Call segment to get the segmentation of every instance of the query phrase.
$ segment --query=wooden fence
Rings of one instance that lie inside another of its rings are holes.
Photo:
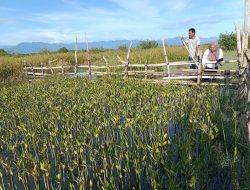
[[[143,64],[129,64],[129,61],[124,61],[117,57],[122,64],[113,65],[109,65],[107,60],[104,56],[105,65],[99,66],[88,63],[89,64],[78,64],[70,65],[72,64],[64,65],[62,64],[62,60],[57,61],[62,65],[51,66],[52,61],[50,62],[48,67],[42,66],[39,67],[35,66],[27,66],[26,64],[24,68],[26,76],[30,79],[39,78],[54,75],[61,75],[84,76],[91,76],[114,75],[121,75],[126,78],[130,76],[142,76],[141,78],[147,79],[154,78],[170,81],[183,80],[189,80],[190,82],[199,84],[207,80],[205,79],[214,79],[228,82],[233,81],[230,79],[238,79],[239,73],[237,70],[227,70],[205,69],[202,68],[202,64],[197,64],[199,69],[181,69],[177,71],[176,70],[171,72],[171,66],[183,66],[187,65],[194,64],[194,62],[185,61],[150,64],[147,63]],[[229,62],[237,62],[237,60],[230,60]],[[120,71],[113,71],[115,67]]]

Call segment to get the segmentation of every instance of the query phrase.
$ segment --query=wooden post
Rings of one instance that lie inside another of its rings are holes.
[[[125,68],[124,72],[125,76],[124,74],[124,78],[128,78],[128,63],[126,62],[124,66],[124,70]]]
[[[90,56],[89,51],[89,47],[87,37],[85,32],[85,37],[84,35],[85,39],[86,47],[87,54],[87,58],[88,68],[89,76],[93,75],[92,74],[91,67]]]
[[[242,51],[241,42],[241,38],[240,29],[238,25],[236,23],[235,28],[235,29],[237,40],[237,56],[238,60],[237,58],[239,69],[241,66],[241,59],[242,53],[241,55]]]
[[[108,62],[106,58],[105,57],[104,55],[103,58],[106,64],[107,68],[107,74],[110,75],[110,67]]]
[[[246,98],[247,102],[247,110],[248,120],[246,128],[247,134],[248,135],[247,139],[250,144],[250,104],[249,106],[250,102],[250,80],[249,71],[246,73],[248,74],[247,79],[247,93]],[[245,0],[245,10],[244,27],[245,38],[244,43],[244,50],[247,50],[248,48],[248,34],[249,32],[248,27],[249,9],[249,0]],[[243,62],[243,67],[244,65],[247,69],[248,71],[249,65],[249,64],[247,60],[246,56],[242,56],[244,57]]]
[[[76,76],[77,72],[77,62],[74,67],[74,73]]]
[[[127,60],[125,64],[125,76],[123,77],[128,78],[128,72],[129,62],[131,49],[132,45],[132,41],[131,41],[128,49],[127,56]]]
[[[246,57],[244,55],[244,51],[248,49],[248,25],[249,9],[249,0],[245,0],[245,4],[244,21],[243,34],[242,39],[243,43],[242,41],[242,66],[244,70],[248,67],[248,63]]]
[[[202,78],[203,70],[203,65],[202,61],[200,61],[202,62],[198,64],[198,70],[197,83],[199,86],[202,82]],[[200,52],[200,60],[202,60],[203,60],[202,53],[202,49]]]
[[[62,71],[62,75],[64,75],[64,69],[63,60],[61,58],[60,62],[61,60]]]
[[[49,65],[51,72],[52,75],[54,75],[54,73],[53,69],[51,65],[51,61],[49,61]]]
[[[245,33],[243,30],[242,35],[242,42],[241,55],[242,55],[241,58],[240,63],[241,61],[241,70],[242,68],[241,74],[243,74],[243,72],[244,72],[247,65],[244,64],[244,61],[246,61],[244,54],[245,44]]]
[[[43,64],[41,61],[41,72],[44,77],[44,73]]]
[[[163,40],[163,47],[165,59],[167,69],[167,73],[169,82],[170,82],[170,68],[168,59],[166,51],[165,42],[164,38]],[[165,70],[164,73],[165,75]]]
[[[74,54],[75,52],[74,56],[75,60],[74,73],[76,76],[77,72],[77,65],[78,61],[77,52],[77,35],[75,38],[75,50]]]
[[[145,79],[149,78],[148,77],[148,72],[147,74],[148,66],[148,60],[146,60],[145,65]]]
[[[248,26],[249,11],[249,0],[245,0],[245,9],[244,22],[244,26],[245,40],[244,39],[245,43],[244,49],[248,49],[248,31],[249,33]]]
[[[35,78],[36,76],[34,72],[33,66],[31,65],[30,64],[31,68],[33,77]]]
[[[200,85],[201,83],[201,72],[202,66],[200,63],[198,66],[197,80],[197,84]]]
[[[26,62],[26,60],[25,59],[23,63],[24,63],[26,78],[27,77],[28,79],[28,72]]]
[[[245,8],[244,27],[244,36],[242,37],[243,39],[244,44],[242,44],[243,53],[242,55],[243,59],[243,63],[242,64],[245,72],[243,73],[244,75],[244,81],[245,83],[243,87],[246,93],[245,96],[245,103],[246,107],[245,109],[245,113],[243,116],[243,122],[244,132],[246,139],[250,146],[250,86],[249,65],[250,63],[248,62],[249,56],[247,60],[247,58],[248,54],[245,54],[245,52],[248,48],[248,23],[249,5],[249,0],[245,0]]]
[[[76,65],[78,61],[77,58],[77,37],[76,35],[75,42],[75,63]]]

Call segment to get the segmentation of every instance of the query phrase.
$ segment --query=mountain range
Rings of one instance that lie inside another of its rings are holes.
[[[56,51],[61,48],[64,47],[68,49],[69,50],[74,50],[75,46],[75,43],[54,43],[34,42],[25,42],[19,44],[15,46],[0,46],[0,48],[4,48],[7,52],[15,54],[25,54],[38,53],[42,51],[44,49],[46,49],[50,51]],[[112,41],[107,41],[89,42],[89,48],[107,48],[114,49],[120,46],[121,45],[126,45],[128,46],[130,42],[129,40],[116,40]],[[165,44],[170,46],[175,45],[180,45],[182,44],[179,36],[178,37],[172,38],[166,39]],[[201,38],[201,43],[204,44],[216,41],[218,40],[218,37],[211,37],[209,38]],[[80,50],[86,50],[86,43],[78,43],[77,45],[77,49]],[[132,47],[136,47],[139,43],[142,40],[132,40],[133,44]],[[162,44],[162,40],[155,40],[160,44]]]

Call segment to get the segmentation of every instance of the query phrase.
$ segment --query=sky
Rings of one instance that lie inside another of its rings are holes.
[[[210,0],[206,1],[202,0],[0,0],[0,45],[16,45],[22,42],[70,43],[74,41],[76,35],[79,41],[84,41],[84,33],[89,41],[129,40],[146,40],[144,39],[156,40],[170,38],[180,36],[187,36],[189,28],[194,27],[197,31],[197,36],[202,37],[212,37],[219,36],[220,33],[230,33],[234,31],[234,24],[237,23],[242,27],[244,14],[244,0]]]

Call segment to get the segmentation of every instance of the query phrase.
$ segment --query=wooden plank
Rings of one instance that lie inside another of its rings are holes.
[[[227,72],[232,73],[236,73],[239,71],[237,70],[223,70],[217,69],[219,70],[215,69],[206,69],[203,71],[210,72],[215,72],[222,73],[226,72],[229,73]],[[198,70],[196,69],[183,69],[180,71],[195,73],[196,71],[196,74]]]
[[[26,73],[29,75],[33,75],[34,77],[37,76],[44,76],[42,75],[47,76],[51,75],[52,74],[43,73],[29,72]]]
[[[178,62],[173,62],[171,63],[170,61],[169,65],[172,66],[178,66],[187,65],[196,64],[193,62],[184,61],[180,61]]]
[[[202,76],[202,79],[231,79],[234,77],[228,76],[230,77],[224,76]],[[171,79],[176,79],[174,80],[178,79],[180,80],[187,79],[196,79],[199,77],[197,76],[178,76],[172,77],[171,75]],[[167,77],[163,77],[164,80],[166,80],[169,78]]]

